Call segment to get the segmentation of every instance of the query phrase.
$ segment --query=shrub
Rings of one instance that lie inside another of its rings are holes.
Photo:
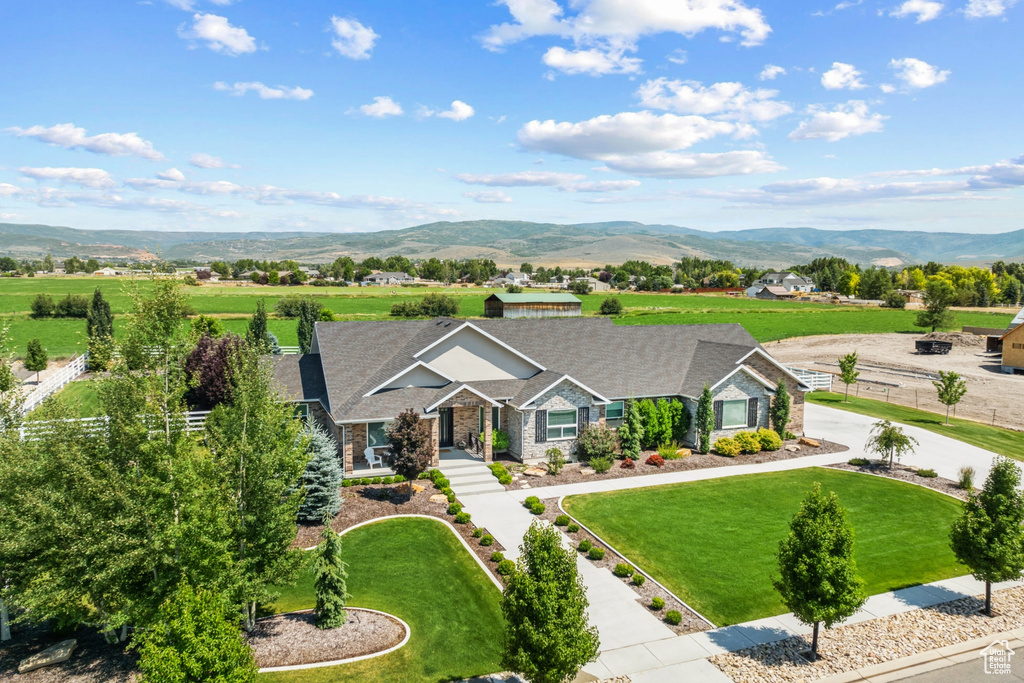
[[[714,449],[717,454],[728,457],[735,457],[741,453],[741,448],[732,438],[726,437],[721,437],[714,442]]]
[[[616,315],[622,313],[623,307],[621,300],[616,297],[607,297],[602,302],[600,306],[600,314],[605,315]]]
[[[962,466],[958,472],[958,484],[961,489],[969,491],[973,489],[973,484],[976,472],[973,467],[967,466]]]
[[[372,478],[371,483],[375,485],[380,483],[382,482],[382,478],[378,476]]]
[[[495,452],[502,452],[508,449],[510,442],[509,434],[505,431],[500,429],[493,429],[491,438],[492,442],[492,447]]]
[[[605,554],[605,549],[600,547],[591,547],[588,553],[588,558],[594,561],[598,561],[603,559]]]
[[[505,486],[509,485],[514,481],[511,475],[506,474],[501,476],[498,478],[499,484]]]
[[[387,501],[387,500],[391,500],[394,495],[394,490],[390,489],[383,489],[376,492],[379,499]]]
[[[571,521],[569,515],[558,515],[555,520],[555,525],[560,526],[565,526],[569,525]]]
[[[458,524],[466,524],[470,522],[471,516],[469,513],[463,512],[459,512],[455,517],[455,522]]]
[[[638,587],[642,587],[646,580],[646,576],[639,573],[635,573],[632,578],[632,583]]]
[[[505,559],[503,553],[500,551],[495,551],[491,554],[490,561],[497,563],[502,561]]]
[[[402,483],[406,481],[406,478],[402,475],[398,474],[393,477],[394,484],[395,483]]]
[[[511,560],[507,559],[503,559],[498,562],[496,570],[498,574],[502,576],[506,576],[512,573],[515,569],[515,563]]]
[[[783,446],[782,438],[774,431],[766,428],[762,428],[757,431],[757,437],[760,443],[761,450],[766,451],[777,451]]]
[[[665,459],[659,454],[653,454],[649,456],[645,462],[648,465],[650,465],[661,468],[665,463]]]
[[[353,484],[352,480],[346,479],[342,481],[342,487],[345,488],[351,487]]]
[[[664,599],[660,597],[653,597],[651,601],[650,606],[652,610],[659,611],[663,609],[665,605]]]
[[[530,512],[535,515],[540,515],[545,512],[546,506],[542,503],[537,503],[530,506]]]
[[[483,536],[484,532],[483,528],[477,528],[473,530],[472,536],[475,538],[479,538]]]
[[[483,535],[480,540],[480,545],[485,547],[493,545],[494,541],[493,536],[489,535]]]
[[[31,303],[32,316],[37,318],[53,316],[55,306],[51,296],[43,293],[38,293]]]
[[[566,459],[561,449],[553,447],[546,450],[545,454],[548,462],[548,472],[553,475],[558,475],[566,463]]]
[[[304,300],[308,298],[298,294],[293,294],[282,297],[275,305],[275,310],[280,316],[288,318],[299,317]]]
[[[54,316],[60,318],[87,318],[88,314],[89,300],[85,295],[69,294],[57,302],[54,311]]]
[[[452,502],[448,507],[447,512],[450,515],[456,515],[462,511],[462,505],[456,502]]]
[[[434,486],[438,489],[442,491],[450,486],[450,481],[446,478],[442,476],[437,478],[433,480]]]
[[[665,621],[671,625],[679,625],[682,620],[682,615],[679,611],[675,610],[669,610],[664,617]]]
[[[453,503],[456,502],[456,497],[454,493],[449,488],[445,494],[447,499],[449,503]]]
[[[369,478],[364,477],[359,480],[360,485],[361,485],[365,486],[370,485],[371,481]]]
[[[435,471],[437,470],[429,470],[431,471],[422,472],[418,475],[417,479],[420,480],[432,479],[431,472]]]
[[[760,439],[756,433],[747,431],[740,431],[732,438],[743,453],[751,454],[758,453],[761,449],[761,444]]]
[[[634,568],[628,564],[624,563],[617,563],[613,571],[616,577],[624,578],[631,577],[635,572]]]
[[[444,294],[430,293],[423,297],[419,305],[420,315],[431,317],[453,317],[458,313],[459,307],[459,302],[456,297]]]
[[[886,295],[884,301],[884,306],[896,309],[905,309],[908,301],[903,295],[893,290]]]
[[[620,464],[620,468],[630,470],[635,469],[635,461],[629,458],[625,458],[627,459],[622,460]]]
[[[389,476],[382,479],[382,484],[386,485],[390,485],[394,483],[394,477]]]
[[[577,547],[578,551],[586,552],[590,550],[593,546],[590,540],[586,539],[582,539],[579,543]]]
[[[617,450],[618,442],[615,432],[607,427],[600,424],[600,426],[588,426],[581,430],[577,438],[576,447],[577,458],[582,462],[589,462],[593,466],[592,460],[596,458],[607,458],[611,460]]]
[[[570,533],[576,533],[580,531],[580,526],[574,522],[570,522],[566,529]]]
[[[658,446],[657,453],[663,460],[674,460],[679,458],[678,452],[680,445],[674,441],[667,444],[662,444]]]
[[[495,477],[500,478],[509,474],[505,466],[500,463],[492,463],[488,465],[488,468]]]
[[[540,503],[540,498],[534,495],[532,495],[527,497],[524,501],[524,507],[529,508],[536,504]]]
[[[870,464],[870,460],[865,458],[855,457],[856,458],[852,458],[847,462],[851,465],[856,466],[865,466]]]
[[[917,469],[917,475],[921,477],[928,478],[934,478],[938,476],[934,469]]]
[[[608,471],[612,466],[613,460],[609,457],[594,457],[589,461],[589,465],[594,469],[597,474],[602,474]]]

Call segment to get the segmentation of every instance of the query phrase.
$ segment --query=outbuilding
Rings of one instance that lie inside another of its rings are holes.
[[[578,317],[582,315],[582,301],[571,294],[565,293],[523,293],[517,294],[501,293],[491,295],[485,299],[485,317],[496,318],[535,318],[558,317]]]

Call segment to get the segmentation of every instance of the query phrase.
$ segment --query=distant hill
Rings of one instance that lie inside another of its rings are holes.
[[[539,265],[600,265],[638,259],[667,264],[686,255],[730,260],[741,266],[783,267],[820,257],[837,256],[866,265],[872,263],[891,265],[932,260],[947,263],[988,263],[995,260],[1024,260],[1024,230],[991,235],[875,230],[833,231],[808,228],[763,228],[724,232],[709,232],[673,225],[650,225],[633,222],[609,222],[566,225],[512,221],[484,220],[457,222],[439,222],[397,230],[358,233],[180,232],[113,230],[87,230],[41,225],[0,224],[0,255],[37,259],[50,252],[57,259],[74,255],[85,258],[155,258],[207,260],[248,258],[293,259],[305,262],[326,262],[347,254],[358,260],[369,255],[402,254],[411,258],[490,258],[502,265],[514,265],[527,260]]]

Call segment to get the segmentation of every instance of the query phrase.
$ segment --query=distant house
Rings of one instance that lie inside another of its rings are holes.
[[[66,273],[66,267],[64,261],[56,261],[54,265],[53,273],[62,275]]]
[[[762,285],[754,296],[759,299],[771,300],[788,299],[794,299],[798,295],[794,292],[790,291],[781,286]]]
[[[485,317],[496,318],[535,318],[558,317],[577,317],[582,315],[582,301],[571,294],[553,293],[525,293],[517,294],[501,293],[491,295],[485,299]]]
[[[374,285],[394,285],[414,282],[415,278],[403,272],[382,272],[372,274],[364,278],[363,282]]]
[[[118,274],[116,270],[110,267],[104,267],[93,272],[93,276],[114,276]]]
[[[592,277],[578,277],[573,279],[573,281],[583,281],[587,282],[592,291],[597,292],[609,291],[611,287],[608,282],[603,282],[596,278]]]
[[[762,285],[780,287],[784,288],[788,292],[798,292],[809,293],[814,290],[814,282],[810,279],[788,271],[783,272],[777,272],[767,273],[757,280],[755,285]]]
[[[1003,372],[1009,374],[1024,374],[1024,309],[1022,309],[1013,320],[1007,330],[999,339],[1002,349],[1001,367]]]

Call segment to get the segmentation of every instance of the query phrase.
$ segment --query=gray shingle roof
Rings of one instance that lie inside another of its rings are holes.
[[[285,387],[290,399],[302,401],[311,401],[320,400],[326,396],[326,389],[320,354],[289,354],[273,357],[274,367],[274,379]]]

